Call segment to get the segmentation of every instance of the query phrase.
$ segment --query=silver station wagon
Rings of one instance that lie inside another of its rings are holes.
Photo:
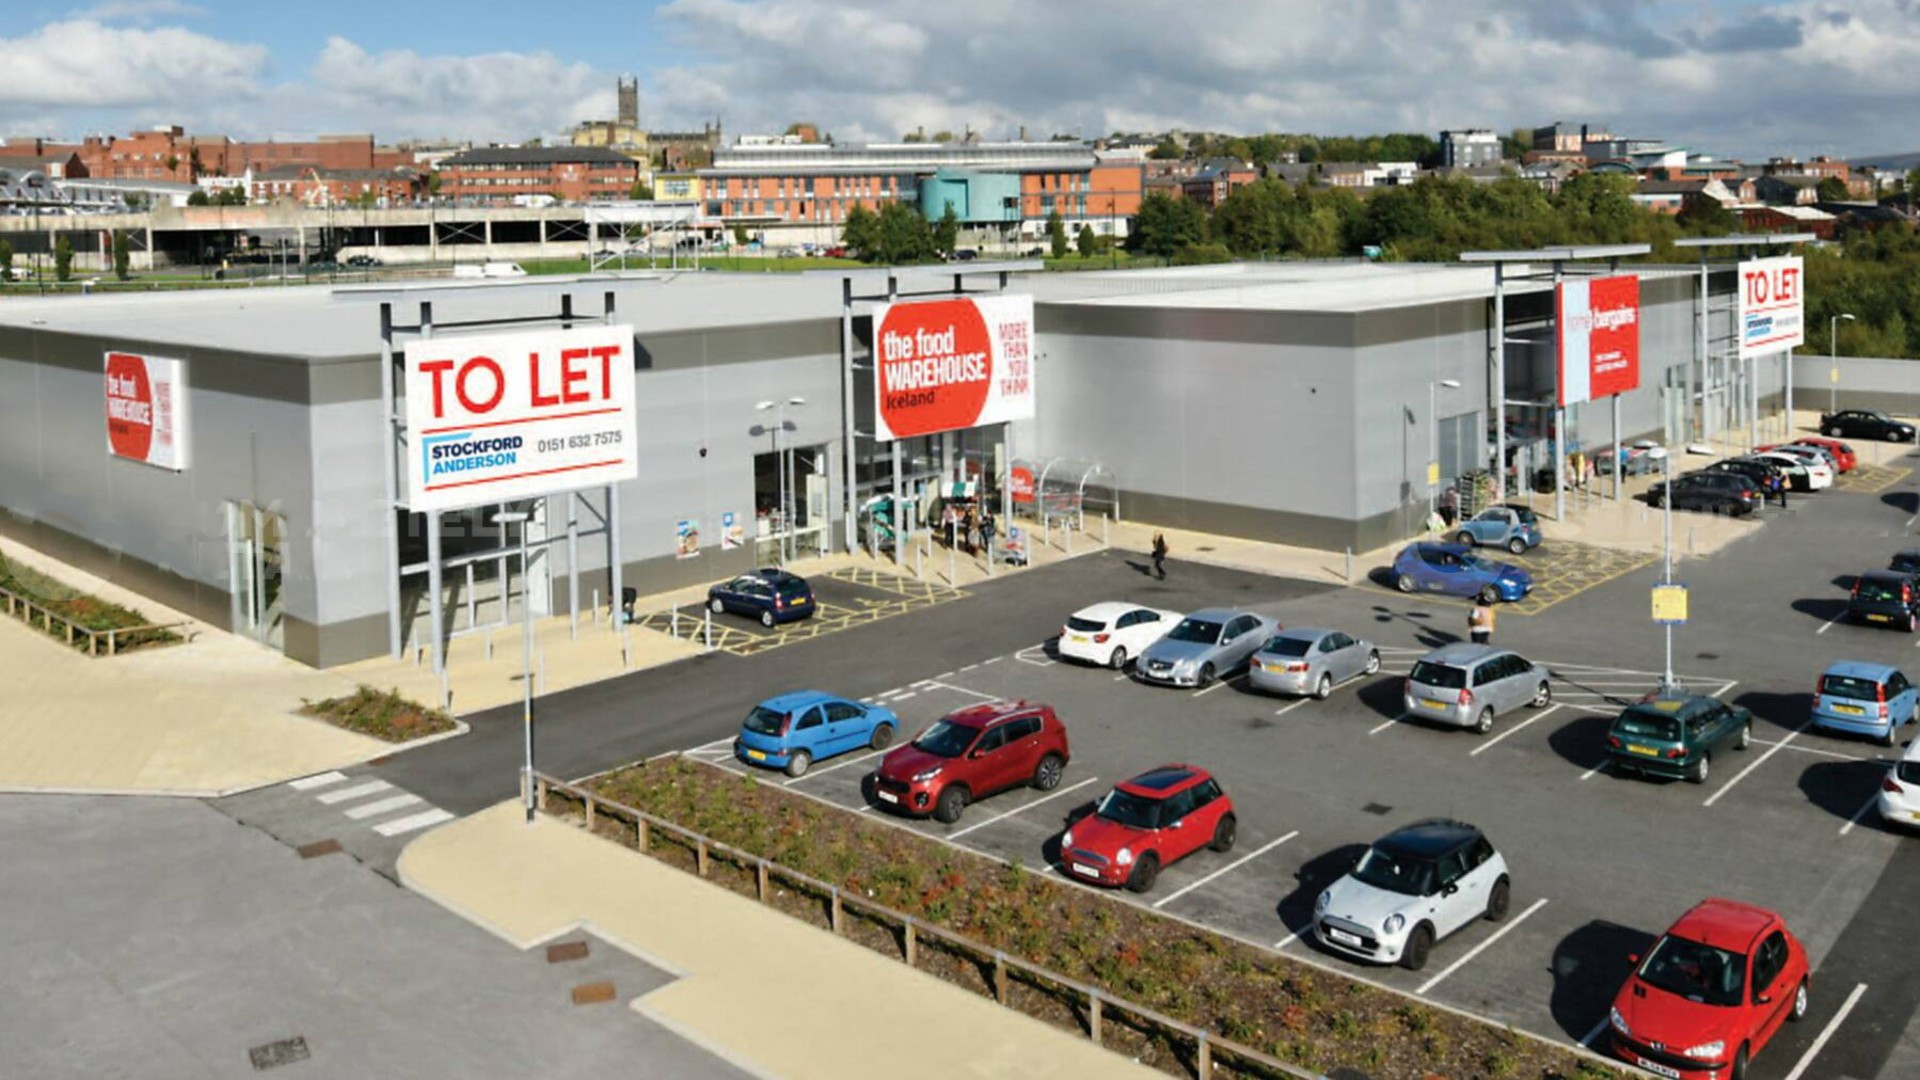
[[[1524,705],[1540,708],[1551,703],[1551,672],[1511,651],[1490,645],[1457,643],[1433,650],[1414,665],[1405,684],[1404,707],[1408,716],[1471,729],[1483,735],[1491,730],[1496,716]]]

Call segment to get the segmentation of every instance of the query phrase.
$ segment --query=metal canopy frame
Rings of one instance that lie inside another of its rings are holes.
[[[1580,263],[1590,260],[1607,260],[1607,273],[1617,271],[1620,258],[1650,254],[1650,244],[1636,243],[1629,244],[1556,246],[1529,251],[1486,251],[1461,253],[1461,262],[1492,264],[1495,276],[1493,325],[1489,345],[1493,373],[1490,386],[1491,406],[1497,428],[1491,472],[1497,479],[1498,496],[1506,499],[1506,442],[1505,349],[1508,342],[1505,314],[1505,287],[1507,280],[1540,280],[1549,276],[1536,272],[1508,274],[1509,264],[1551,264],[1550,280],[1556,285],[1565,278],[1570,262]],[[1555,404],[1554,445],[1555,467],[1555,519],[1565,519],[1566,409]],[[1617,499],[1620,480],[1618,456],[1619,432],[1619,395],[1612,395],[1615,495]],[[1524,407],[1541,407],[1539,402],[1513,402]]]
[[[1716,238],[1688,238],[1675,241],[1675,247],[1699,250],[1699,271],[1695,313],[1697,329],[1697,354],[1687,366],[1685,378],[1685,443],[1690,443],[1699,437],[1694,408],[1694,366],[1699,364],[1703,388],[1711,353],[1709,339],[1709,317],[1710,311],[1709,274],[1714,267],[1737,266],[1749,253],[1758,248],[1813,242],[1819,239],[1814,233],[1777,233],[1773,234],[1733,234]],[[1750,399],[1749,446],[1758,445],[1758,374],[1756,357],[1748,376]],[[1785,405],[1789,428],[1792,422],[1793,371],[1790,356],[1785,365]],[[1723,260],[1716,264],[1709,262],[1709,251],[1729,247],[1738,249],[1732,264]],[[1736,284],[1734,311],[1738,306],[1738,288]]]
[[[406,416],[398,408],[398,389],[404,377],[399,368],[407,341],[424,341],[445,330],[498,330],[529,325],[556,325],[563,328],[594,320],[610,326],[615,322],[615,293],[604,276],[569,278],[563,284],[596,287],[601,293],[601,312],[597,317],[576,312],[574,292],[562,291],[558,314],[435,322],[433,299],[513,288],[525,290],[525,283],[467,282],[410,286],[335,289],[334,299],[373,300],[379,303],[383,440],[387,458],[383,469],[384,523],[390,654],[397,660],[403,653],[402,578],[423,571],[429,576],[432,670],[444,674],[449,633],[445,624],[444,570],[457,564],[470,566],[475,557],[500,559],[502,612],[506,605],[505,547],[450,563],[441,556],[441,515],[450,511],[423,511],[427,524],[428,555],[425,565],[401,566],[397,518],[400,511],[413,512],[400,491],[410,437]],[[617,607],[623,590],[618,485],[606,484],[603,523],[607,539],[611,602]],[[569,610],[577,625],[579,601],[578,503],[584,488],[566,489]],[[417,303],[417,321],[408,325],[395,322],[395,309],[403,303]],[[531,604],[527,565],[522,557],[523,604]],[[483,501],[455,509],[478,509],[494,503]],[[549,551],[555,540],[550,535],[541,546]]]
[[[850,554],[858,549],[857,436],[873,442],[876,432],[858,432],[855,428],[855,371],[875,371],[872,362],[860,367],[854,363],[853,320],[855,303],[892,303],[901,299],[1005,292],[1013,274],[1045,270],[1042,260],[1020,260],[937,266],[810,270],[803,272],[802,277],[835,278],[841,282],[841,359],[843,426],[842,454],[843,478],[842,502],[845,551]],[[909,532],[902,482],[900,440],[890,442],[895,564],[904,565],[906,545],[901,541]],[[966,278],[990,275],[998,279],[995,289],[966,289]],[[1011,521],[1010,491],[1002,476],[1003,519]],[[902,289],[903,278],[913,285],[945,280],[948,286]],[[1004,459],[1009,464],[1013,457],[1010,421]],[[856,293],[856,283],[866,288]]]

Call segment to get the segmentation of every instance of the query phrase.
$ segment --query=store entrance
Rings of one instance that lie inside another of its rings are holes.
[[[227,503],[232,631],[277,649],[284,648],[284,613],[282,599],[285,530],[285,517],[245,501],[231,501]]]
[[[832,514],[828,503],[828,454],[825,446],[784,447],[777,453],[761,453],[754,456],[754,478],[756,566],[781,565],[793,559],[827,554]]]

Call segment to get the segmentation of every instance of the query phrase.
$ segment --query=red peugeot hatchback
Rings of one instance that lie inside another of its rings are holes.
[[[1615,1055],[1661,1077],[1743,1080],[1749,1062],[1786,1021],[1799,1021],[1807,1013],[1810,973],[1805,949],[1775,912],[1727,899],[1706,899],[1684,914],[1637,965],[1616,997],[1609,1018]]]
[[[1098,802],[1094,813],[1076,822],[1061,836],[1061,863],[1074,875],[1106,886],[1124,885],[1134,893],[1150,890],[1160,869],[1206,846],[1223,853],[1232,847],[1238,826],[1233,804],[1207,770],[1184,764],[1166,764],[1118,785]]]
[[[970,802],[1006,789],[1026,785],[1042,791],[1052,791],[1060,782],[1070,755],[1065,729],[1051,707],[1022,701],[989,703],[958,710],[935,723],[909,743],[889,752],[873,775],[873,794],[883,805],[916,816],[929,816],[946,824],[956,821]]]

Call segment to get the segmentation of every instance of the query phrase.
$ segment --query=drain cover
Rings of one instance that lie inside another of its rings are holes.
[[[1375,802],[1370,802],[1362,807],[1363,811],[1370,814],[1379,815],[1385,815],[1391,812],[1393,807]]]
[[[249,1049],[249,1057],[255,1071],[261,1071],[308,1059],[311,1053],[303,1036],[296,1036]]]
[[[338,840],[330,838],[303,845],[295,849],[297,853],[302,859],[309,859],[340,852],[342,848]]]

